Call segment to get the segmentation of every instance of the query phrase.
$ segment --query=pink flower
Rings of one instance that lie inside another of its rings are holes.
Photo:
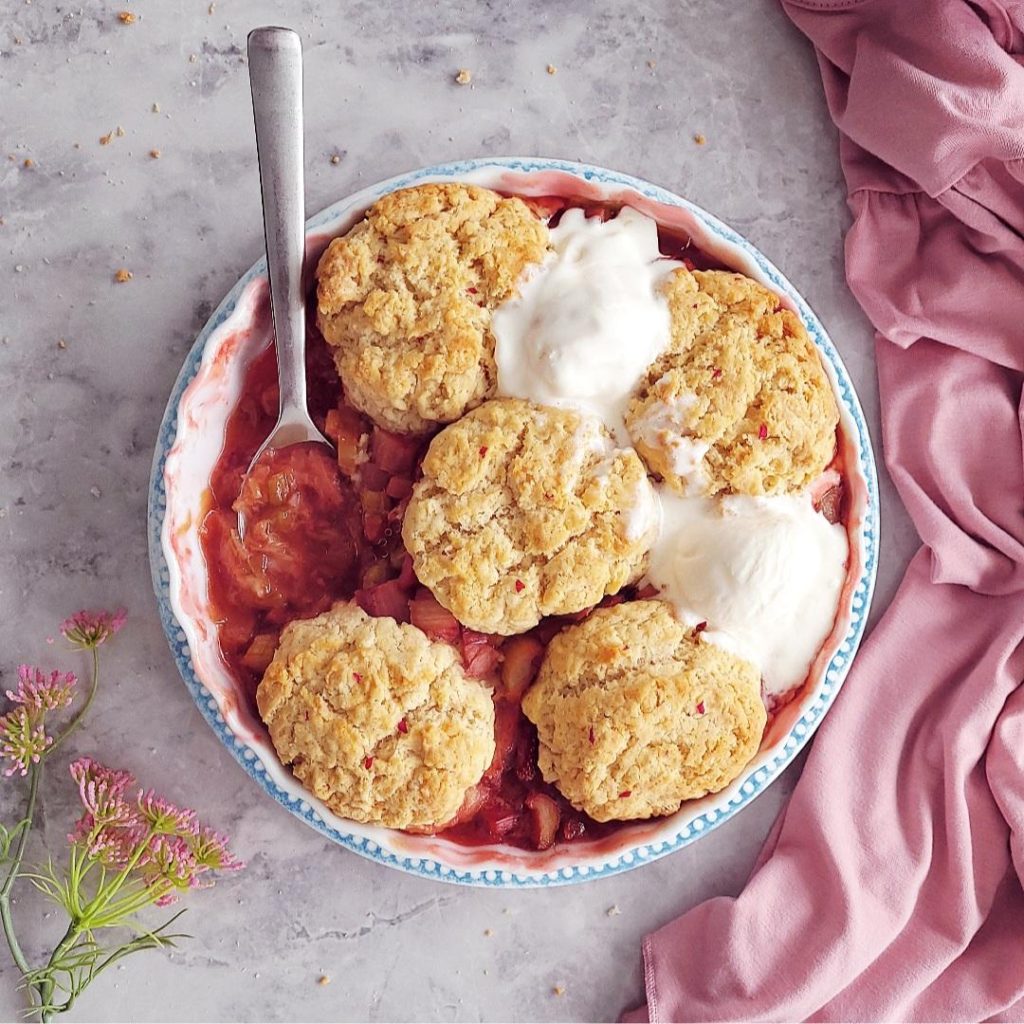
[[[186,839],[179,836],[155,835],[150,840],[144,863],[141,867],[142,875],[150,889],[159,895],[155,905],[165,906],[176,901],[178,892],[200,886],[196,876],[201,871],[190,846]]]
[[[42,670],[23,664],[18,669],[19,682],[16,690],[6,690],[6,697],[14,703],[24,705],[29,712],[42,713],[53,710],[58,710],[69,705],[73,698],[77,677],[73,672],[63,673],[55,670],[47,676]]]
[[[17,706],[0,718],[0,754],[10,762],[3,774],[8,777],[16,773],[26,775],[30,766],[38,762],[53,741],[46,733],[44,721],[47,712],[60,709],[71,703],[77,679],[74,674],[55,671],[47,675],[42,670],[22,664],[18,670],[18,685],[16,690],[6,690],[6,696]]]
[[[137,803],[140,814],[156,833],[163,835],[193,835],[199,830],[195,812],[189,809],[180,809],[151,790],[139,792]]]
[[[93,817],[86,812],[78,822],[74,831],[68,836],[68,840],[105,867],[115,871],[120,871],[130,863],[139,846],[147,841],[149,833],[146,827],[137,822],[120,825],[107,824],[98,826]]]
[[[127,615],[125,608],[114,612],[99,610],[80,610],[61,624],[61,632],[71,643],[82,649],[95,649],[119,631],[125,623]]]
[[[82,757],[70,765],[70,774],[79,787],[80,798],[87,815],[92,819],[93,825],[126,824],[135,818],[134,810],[124,799],[124,792],[136,782],[130,772],[112,770],[88,757]]]
[[[226,871],[235,871],[244,868],[244,863],[233,856],[227,848],[228,841],[227,837],[205,826],[201,826],[192,844],[193,852],[197,862],[203,869]]]
[[[138,790],[134,800],[126,799],[126,792],[136,785],[130,772],[112,770],[87,757],[72,763],[71,773],[78,785],[84,812],[68,839],[90,858],[111,869],[122,870],[129,864],[135,864],[131,876],[148,888],[153,902],[160,907],[174,902],[181,891],[213,885],[200,877],[213,870],[236,870],[244,866],[228,850],[226,837],[200,824],[194,811],[176,806],[150,790]]]
[[[0,718],[0,752],[10,763],[3,773],[7,778],[15,774],[26,775],[31,765],[39,762],[40,758],[52,742],[52,738],[46,735],[43,725],[27,707],[22,705],[15,708]]]

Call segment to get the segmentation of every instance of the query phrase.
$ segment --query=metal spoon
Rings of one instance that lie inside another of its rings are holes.
[[[266,249],[280,391],[278,423],[251,461],[246,476],[266,450],[311,442],[334,448],[315,426],[308,413],[305,368],[305,299],[302,280],[305,245],[303,145],[302,57],[300,37],[293,30],[277,27],[260,27],[249,33],[247,47],[263,208]],[[238,516],[238,534],[244,537],[245,521],[241,511]]]

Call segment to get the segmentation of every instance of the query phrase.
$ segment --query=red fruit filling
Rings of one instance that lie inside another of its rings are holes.
[[[413,600],[409,602],[410,621],[432,639],[445,641],[454,644],[458,643],[461,632],[461,626],[450,611],[441,606],[431,592],[425,588],[420,588]]]
[[[505,697],[517,701],[521,699],[532,682],[538,670],[544,651],[544,646],[536,636],[528,634],[511,638],[502,647],[503,660],[501,674],[501,682]]]
[[[467,674],[477,678],[486,678],[492,675],[502,659],[502,653],[495,645],[501,638],[462,628],[461,639],[463,662]]]

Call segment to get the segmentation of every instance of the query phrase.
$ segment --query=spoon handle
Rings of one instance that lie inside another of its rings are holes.
[[[302,283],[304,252],[304,199],[302,53],[299,35],[288,28],[262,27],[249,32],[247,48],[264,216],[265,237],[280,387],[280,411],[282,420],[292,410],[306,411],[305,346],[305,304]]]

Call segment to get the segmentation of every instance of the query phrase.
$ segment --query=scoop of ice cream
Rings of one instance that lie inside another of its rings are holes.
[[[613,219],[587,218],[580,208],[567,209],[550,235],[553,251],[521,286],[519,295],[497,308],[492,319],[499,394],[528,399],[543,405],[577,408],[600,418],[620,440],[625,440],[623,418],[628,397],[649,366],[669,343],[671,330],[668,302],[660,287],[667,275],[681,264],[660,256],[656,221],[626,206]]]
[[[734,496],[719,500],[681,497],[661,489],[662,531],[652,550],[648,578],[675,607],[680,619],[691,625],[707,621],[707,638],[754,662],[762,671],[766,692],[779,695],[804,682],[813,659],[832,629],[846,573],[849,543],[843,526],[829,523],[813,506],[807,495],[767,497]]]

